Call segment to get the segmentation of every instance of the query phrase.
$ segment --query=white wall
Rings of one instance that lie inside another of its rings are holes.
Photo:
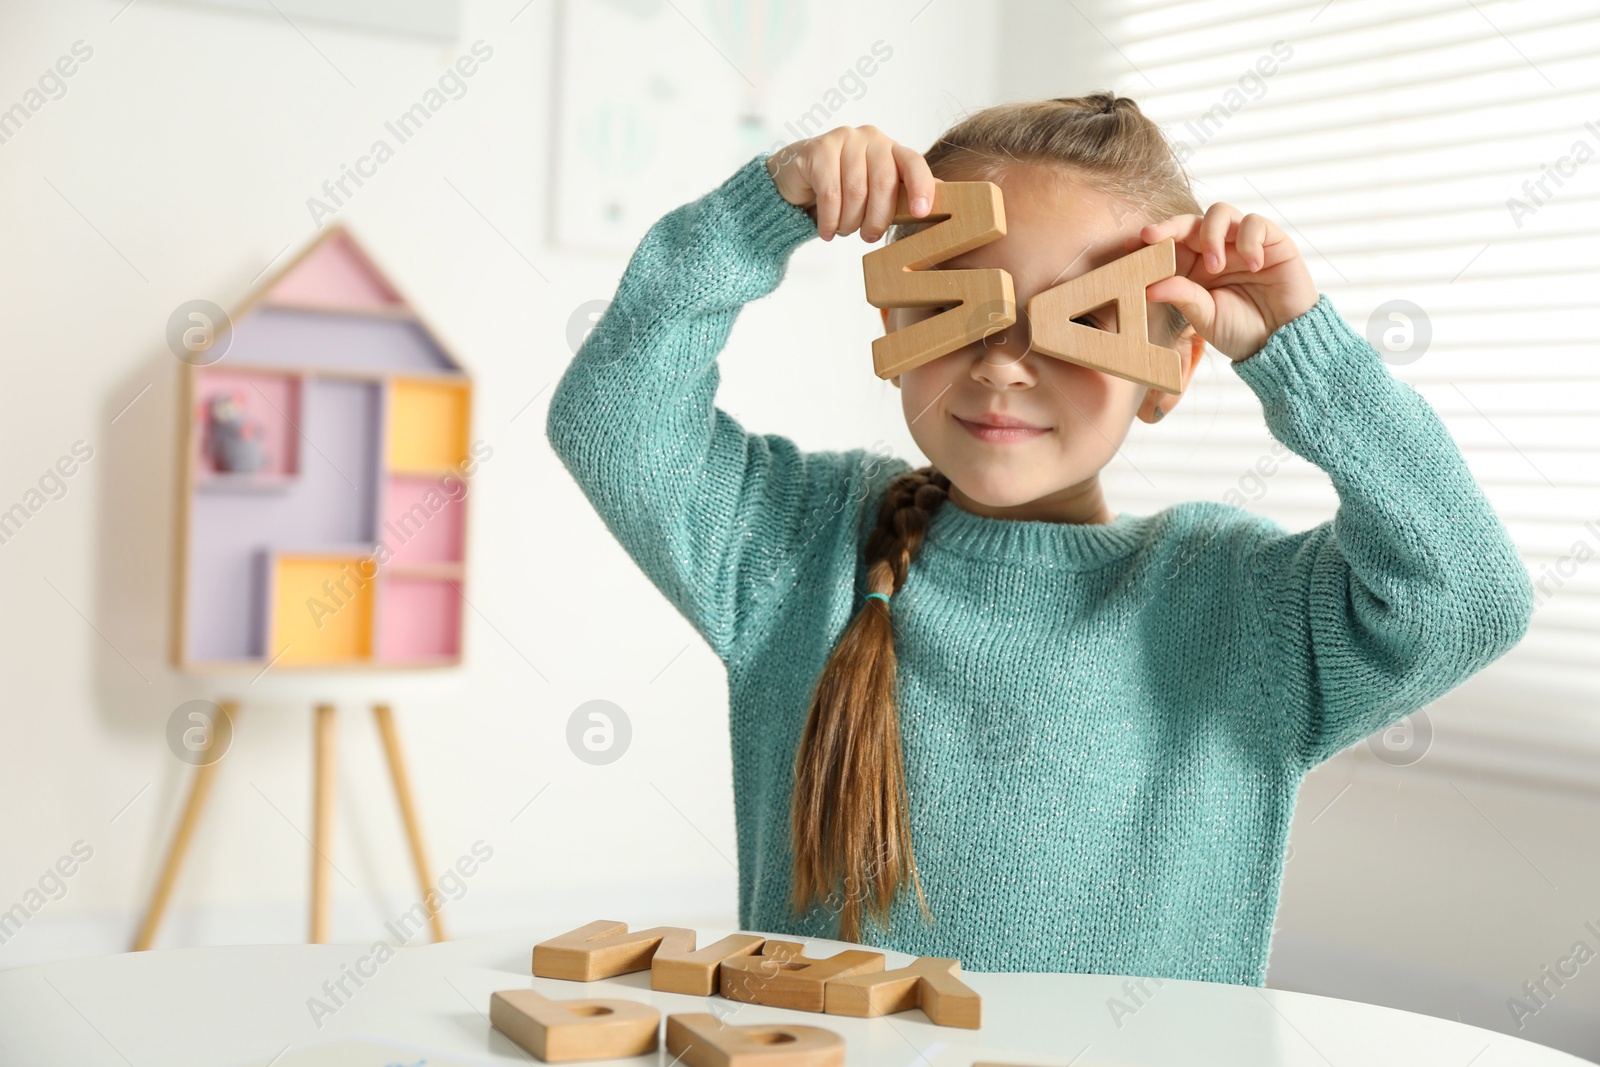
[[[168,714],[190,697],[240,694],[246,705],[161,944],[303,940],[308,855],[310,703],[329,698],[342,704],[335,938],[365,941],[416,898],[365,701],[392,699],[405,734],[435,867],[443,868],[481,838],[496,850],[446,916],[455,935],[544,918],[735,923],[732,811],[721,665],[618,549],[546,446],[542,426],[549,390],[571,356],[564,337],[573,308],[610,295],[627,256],[564,254],[548,246],[553,2],[467,2],[461,42],[446,46],[311,23],[224,13],[150,0],[0,6],[0,108],[81,39],[94,55],[0,152],[0,195],[8,206],[0,266],[4,420],[0,420],[0,502],[9,505],[80,438],[96,456],[0,553],[1,811],[8,813],[0,857],[0,908],[10,907],[80,838],[95,854],[22,933],[0,948],[0,966],[124,947],[147,895],[190,776],[163,741]],[[479,377],[475,432],[496,449],[474,482],[466,666],[457,672],[375,677],[268,675],[255,684],[179,676],[165,666],[177,363],[162,341],[168,313],[196,296],[229,304],[277,254],[313,232],[305,201],[478,38],[496,49],[469,87],[340,212]],[[1501,1025],[1505,999],[1571,946],[1583,901],[1599,900],[1600,806],[1591,795],[1496,784],[1467,770],[1394,772],[1347,754],[1316,771],[1297,816],[1271,981]],[[1069,95],[1109,84],[1117,60],[1071,4],[909,2],[841,22],[841,51],[856,56],[881,36],[896,53],[836,121],[874,124],[921,148],[965,109],[1024,95]],[[725,355],[721,403],[755,431],[787,433],[809,448],[853,447],[881,438],[915,459],[894,394],[865,362],[877,315],[861,299],[858,242],[803,247],[780,294],[744,311]],[[595,696],[621,703],[634,722],[634,747],[620,763],[596,769],[573,759],[562,738],[569,711]],[[1600,1000],[1599,964],[1589,966],[1522,1035],[1600,1054],[1589,1006]],[[730,173],[725,159],[696,162],[707,190]],[[1533,872],[1496,828],[1507,829],[1559,890]]]
[[[95,851],[66,892],[0,950],[0,967],[72,952],[115,952],[130,940],[191,776],[163,740],[169,713],[187,698],[240,695],[245,705],[160,945],[305,938],[311,702],[328,698],[342,704],[335,938],[365,940],[417,898],[366,702],[392,699],[409,751],[434,866],[441,869],[481,838],[496,851],[446,915],[455,935],[548,915],[614,914],[737,923],[724,675],[716,658],[617,547],[548,447],[542,429],[550,389],[569,359],[567,320],[583,302],[610,297],[628,256],[560,253],[547,244],[555,9],[549,0],[467,3],[460,43],[443,45],[298,20],[305,37],[283,20],[152,0],[6,5],[0,43],[0,99],[8,106],[80,39],[93,55],[0,151],[0,192],[8,206],[0,267],[5,419],[0,421],[0,497],[9,505],[80,438],[95,456],[0,552],[0,679],[0,809],[10,814],[0,855],[0,910],[16,902],[80,838]],[[354,677],[269,673],[259,681],[179,676],[166,665],[177,363],[162,340],[169,312],[197,296],[228,306],[281,251],[313,235],[307,201],[479,38],[495,52],[454,99],[339,212],[478,376],[475,433],[495,448],[472,484],[466,666],[454,672]],[[811,448],[845,447],[882,437],[910,450],[894,391],[869,373],[868,346],[877,315],[861,298],[860,243],[817,244],[798,253],[781,298],[748,309],[729,342],[721,403],[753,428],[790,434]],[[993,95],[992,8],[934,6],[910,23],[907,10],[852,21],[837,46],[851,60],[882,37],[896,53],[835,116],[836,124],[874,123],[924,147],[960,109]],[[571,757],[563,738],[570,710],[596,696],[618,702],[633,719],[634,746],[618,764],[593,768]],[[736,165],[684,142],[674,150],[708,191]],[[845,62],[816,73],[820,95]],[[711,52],[681,57],[686,65],[718,62]],[[975,59],[957,54],[956,26]]]

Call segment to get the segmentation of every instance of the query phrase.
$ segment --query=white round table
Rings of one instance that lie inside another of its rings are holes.
[[[847,1041],[847,1067],[967,1067],[982,1062],[1063,1067],[1120,1065],[1370,1067],[1573,1067],[1590,1061],[1495,1032],[1398,1010],[1306,994],[1211,983],[1088,975],[963,972],[963,980],[983,996],[983,1027],[977,1031],[935,1026],[918,1010],[874,1019],[856,1019],[650,991],[648,971],[588,984],[531,977],[531,946],[563,931],[541,928],[391,950],[393,957],[378,963],[372,944],[243,946],[151,951],[0,970],[0,1065],[91,1067],[237,1067],[325,1062],[349,1065],[528,1063],[533,1059],[489,1026],[487,1014],[493,991],[531,987],[555,998],[624,997],[648,1001],[664,1015],[711,1011],[733,1024],[796,1022],[834,1029]],[[408,1055],[313,1052],[317,1045],[361,1037],[415,1051]],[[857,946],[771,934],[775,939],[804,940],[813,958]],[[653,1055],[609,1062],[630,1067],[670,1067],[664,1046]],[[733,931],[699,930],[701,946]],[[904,966],[912,957],[889,952],[887,967]]]

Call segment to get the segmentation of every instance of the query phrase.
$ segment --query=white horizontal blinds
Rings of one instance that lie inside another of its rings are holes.
[[[1099,27],[1127,63],[1114,85],[1193,151],[1186,163],[1203,206],[1221,200],[1279,221],[1304,254],[1318,285],[1359,332],[1385,302],[1402,298],[1420,307],[1432,340],[1420,357],[1394,352],[1390,372],[1415,386],[1443,417],[1544,590],[1529,638],[1495,668],[1569,694],[1600,694],[1600,293],[1600,10],[1594,0],[1525,2],[1394,0],[1132,2]],[[1338,501],[1325,474],[1290,453],[1275,454],[1256,399],[1218,352],[1208,352],[1208,363],[1172,417],[1153,428],[1137,424],[1106,479],[1121,510],[1150,511],[1189,498],[1241,501],[1297,531],[1332,517]],[[1526,204],[1519,220],[1507,206],[1513,196]]]

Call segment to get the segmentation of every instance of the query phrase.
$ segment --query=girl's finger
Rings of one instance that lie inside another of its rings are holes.
[[[1175,266],[1179,275],[1187,275],[1197,263],[1204,265],[1198,246],[1203,216],[1194,214],[1180,214],[1145,226],[1138,232],[1139,243],[1131,251],[1137,251],[1138,247],[1157,243],[1170,237],[1175,241]]]
[[[1265,258],[1264,248],[1266,229],[1266,220],[1257,213],[1245,214],[1240,221],[1234,234],[1234,244],[1246,270],[1254,272],[1264,264]]]
[[[1152,302],[1172,304],[1180,311],[1202,337],[1209,339],[1216,314],[1215,299],[1207,288],[1181,274],[1151,284],[1146,287],[1146,299]]]
[[[1222,274],[1227,264],[1229,239],[1234,226],[1242,216],[1241,212],[1231,205],[1219,201],[1209,208],[1201,225],[1197,241],[1191,248],[1202,256],[1205,267],[1211,274]]]
[[[1255,220],[1251,227],[1252,234],[1259,230],[1259,238],[1252,236],[1250,240],[1251,252],[1244,252],[1245,242],[1242,238],[1238,240],[1242,253],[1247,261],[1254,260],[1255,266],[1249,269],[1260,270],[1294,258],[1299,255],[1297,248],[1282,228],[1270,219],[1253,213],[1241,223],[1241,234],[1246,223]]]
[[[847,130],[840,158],[840,172],[842,195],[840,214],[837,232],[842,235],[854,233],[861,226],[869,191],[869,180],[866,150],[872,136],[859,128]]]
[[[869,142],[866,152],[869,192],[861,230],[863,241],[877,242],[892,224],[900,182],[900,174],[894,155],[894,141],[880,135]]]
[[[805,158],[805,167],[816,196],[816,214],[819,236],[825,241],[831,241],[839,223],[841,198],[839,157],[842,139],[829,134],[814,139]]]
[[[928,213],[931,209],[936,181],[924,156],[908,146],[894,144],[893,152],[903,183],[907,189],[908,201],[912,214],[920,216]]]
[[[1235,215],[1223,236],[1223,262],[1220,270],[1214,270],[1206,263],[1207,219],[1213,217],[1190,214],[1177,215],[1145,226],[1140,230],[1137,241],[1129,243],[1127,251],[1135,251],[1142,245],[1154,243],[1167,237],[1174,237],[1180,249],[1178,268],[1180,274],[1187,274],[1194,261],[1199,261],[1210,274],[1219,275],[1233,268],[1241,268],[1247,272],[1258,271],[1295,257],[1299,253],[1285,231],[1270,219],[1258,214],[1240,215],[1229,205],[1219,205]]]
[[[1202,216],[1194,214],[1179,214],[1160,221],[1148,224],[1139,231],[1139,238],[1146,244],[1153,244],[1172,236],[1181,244],[1186,243],[1192,234],[1197,231],[1202,220]]]
[[[1180,276],[1186,276],[1201,262],[1201,257],[1190,248],[1203,218],[1197,215],[1183,214],[1145,225],[1131,240],[1127,248],[1129,253],[1170,238],[1174,238],[1174,255],[1176,272]]]

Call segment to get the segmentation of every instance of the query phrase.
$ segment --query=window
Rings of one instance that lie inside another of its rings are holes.
[[[1356,330],[1390,337],[1380,346],[1393,374],[1414,386],[1439,412],[1516,541],[1539,591],[1534,623],[1521,645],[1487,670],[1513,698],[1483,699],[1473,713],[1504,711],[1528,725],[1539,714],[1596,715],[1600,694],[1600,300],[1600,10],[1589,0],[1546,0],[1540,4],[1351,0],[1286,3],[1281,0],[1132,0],[1097,22],[1127,63],[1110,84],[1131,97],[1181,145],[1201,205],[1221,200],[1273,217],[1299,246],[1319,287]],[[1271,446],[1258,401],[1220,353],[1210,351],[1182,405],[1156,428],[1139,424],[1105,476],[1112,495],[1133,511],[1151,512],[1179,498],[1221,499],[1233,489],[1292,531],[1332,517],[1338,500],[1325,473],[1287,452],[1270,478],[1251,470]]]

